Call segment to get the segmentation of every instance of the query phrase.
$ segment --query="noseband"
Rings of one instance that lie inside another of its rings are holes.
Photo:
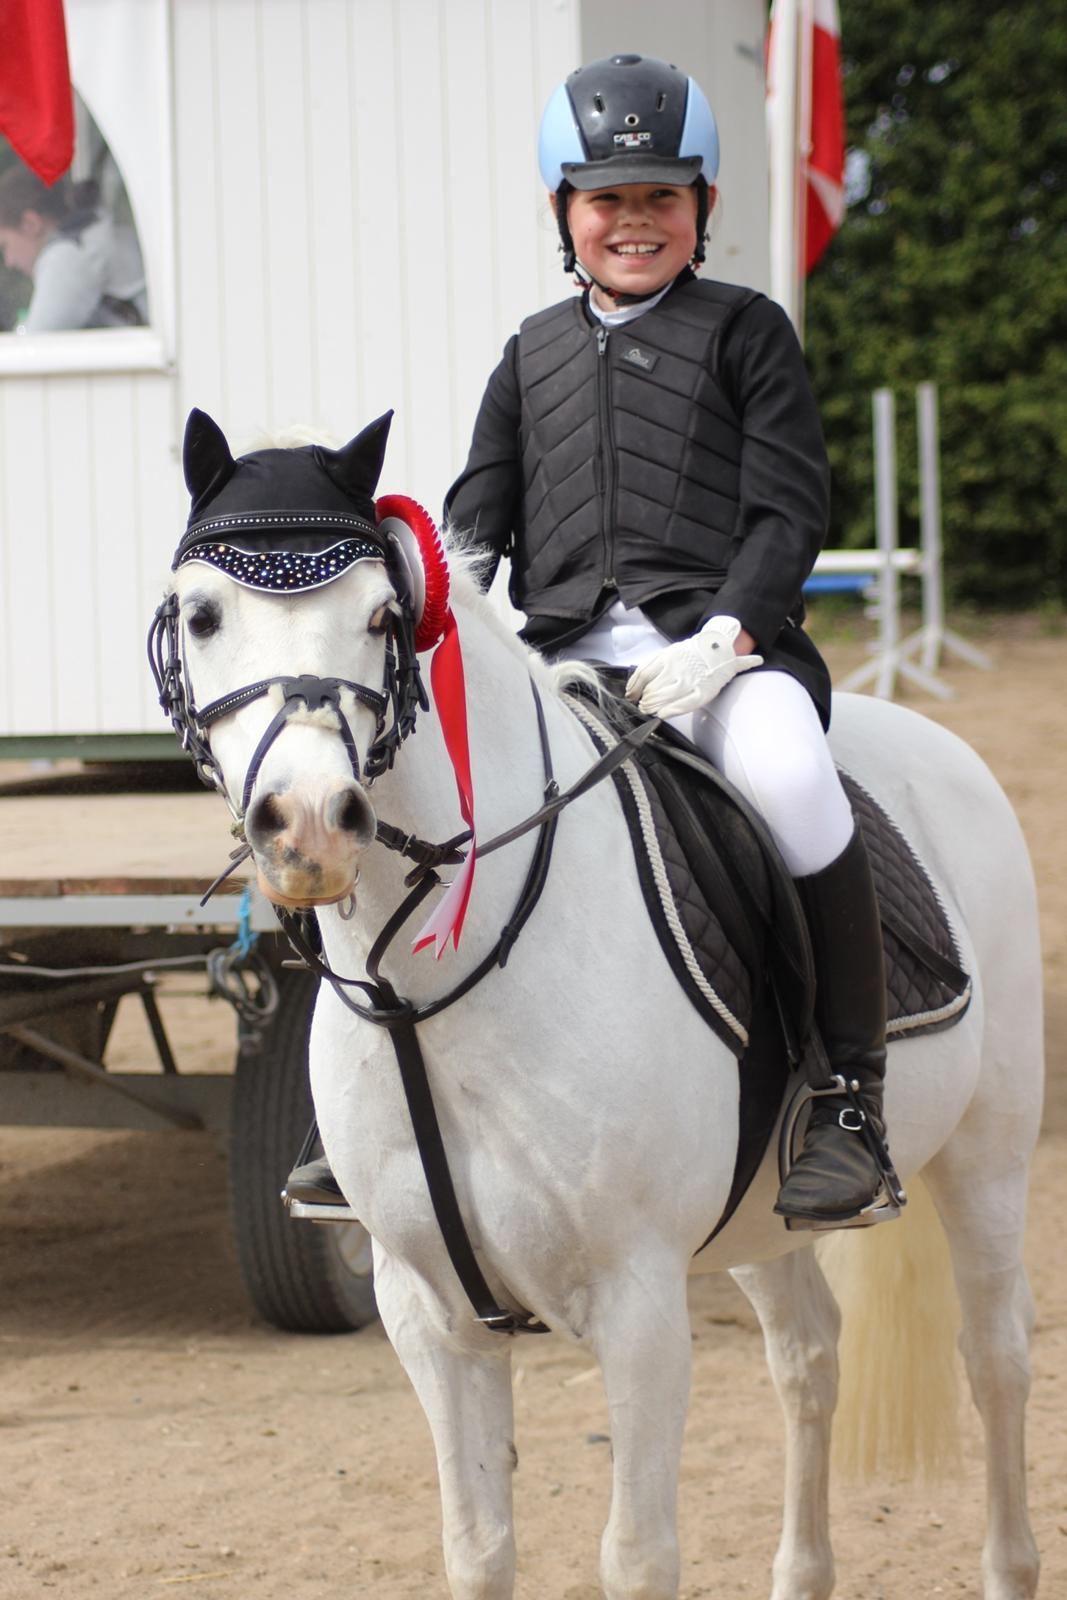
[[[429,708],[415,653],[413,624],[406,607],[389,621],[382,691],[346,679],[280,675],[234,690],[198,710],[194,705],[180,651],[179,602],[173,590],[157,609],[148,636],[148,657],[162,707],[169,717],[183,749],[191,756],[202,783],[224,795],[236,822],[243,825],[255,783],[265,757],[291,717],[301,709],[311,712],[326,708],[334,714],[355,780],[370,782],[393,765],[399,745],[414,730],[417,710]],[[284,701],[259,741],[247,769],[240,807],[236,807],[228,792],[222,770],[210,747],[208,731],[221,718],[268,694],[277,685]],[[346,689],[376,716],[375,734],[362,767],[351,727],[341,705],[341,692]],[[389,708],[393,717],[387,729]]]

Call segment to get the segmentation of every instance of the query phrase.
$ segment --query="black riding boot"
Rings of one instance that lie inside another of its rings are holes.
[[[810,930],[816,978],[816,1019],[832,1073],[858,1085],[858,1099],[878,1138],[884,1140],[883,1099],[886,1010],[883,954],[878,906],[865,845],[857,828],[844,852],[821,872],[795,880]],[[882,1173],[860,1129],[858,1111],[847,1096],[834,1094],[814,1099],[802,1147],[780,1191],[774,1211],[803,1225],[822,1227],[845,1226],[871,1205],[882,1187]]]
[[[283,1193],[286,1199],[310,1204],[346,1206],[347,1202],[333,1174],[326,1157],[322,1156],[314,1160],[295,1167],[287,1179]]]

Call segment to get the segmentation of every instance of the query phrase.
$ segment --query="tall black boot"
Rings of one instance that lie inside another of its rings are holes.
[[[810,930],[816,978],[816,1020],[832,1073],[858,1086],[854,1099],[844,1094],[820,1095],[814,1099],[802,1147],[780,1191],[774,1210],[799,1226],[830,1227],[852,1224],[873,1203],[883,1186],[883,1173],[863,1133],[862,1118],[866,1117],[878,1141],[884,1142],[883,1091],[886,1061],[886,1010],[883,952],[877,899],[865,846],[857,828],[843,853],[821,872],[795,880]],[[812,1083],[812,1088],[825,1089],[826,1083]]]

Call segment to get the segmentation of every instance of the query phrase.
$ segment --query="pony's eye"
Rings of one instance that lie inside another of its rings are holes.
[[[220,615],[217,607],[209,604],[198,604],[188,615],[186,619],[187,629],[193,637],[202,640],[212,635],[220,626]]]

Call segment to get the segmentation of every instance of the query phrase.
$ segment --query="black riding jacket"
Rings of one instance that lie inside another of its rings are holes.
[[[797,340],[782,309],[755,291],[697,279],[687,270],[661,302],[629,324],[609,330],[590,315],[585,296],[570,298],[526,320],[507,346],[482,400],[466,467],[446,498],[446,513],[456,527],[473,529],[494,570],[501,555],[512,557],[511,598],[528,617],[523,637],[548,652],[578,637],[617,598],[638,607],[670,638],[688,637],[713,613],[733,615],[754,636],[769,665],[790,671],[805,683],[827,721],[829,687],[824,665],[798,624],[803,615],[801,588],[826,537],[828,470],[819,419]]]

